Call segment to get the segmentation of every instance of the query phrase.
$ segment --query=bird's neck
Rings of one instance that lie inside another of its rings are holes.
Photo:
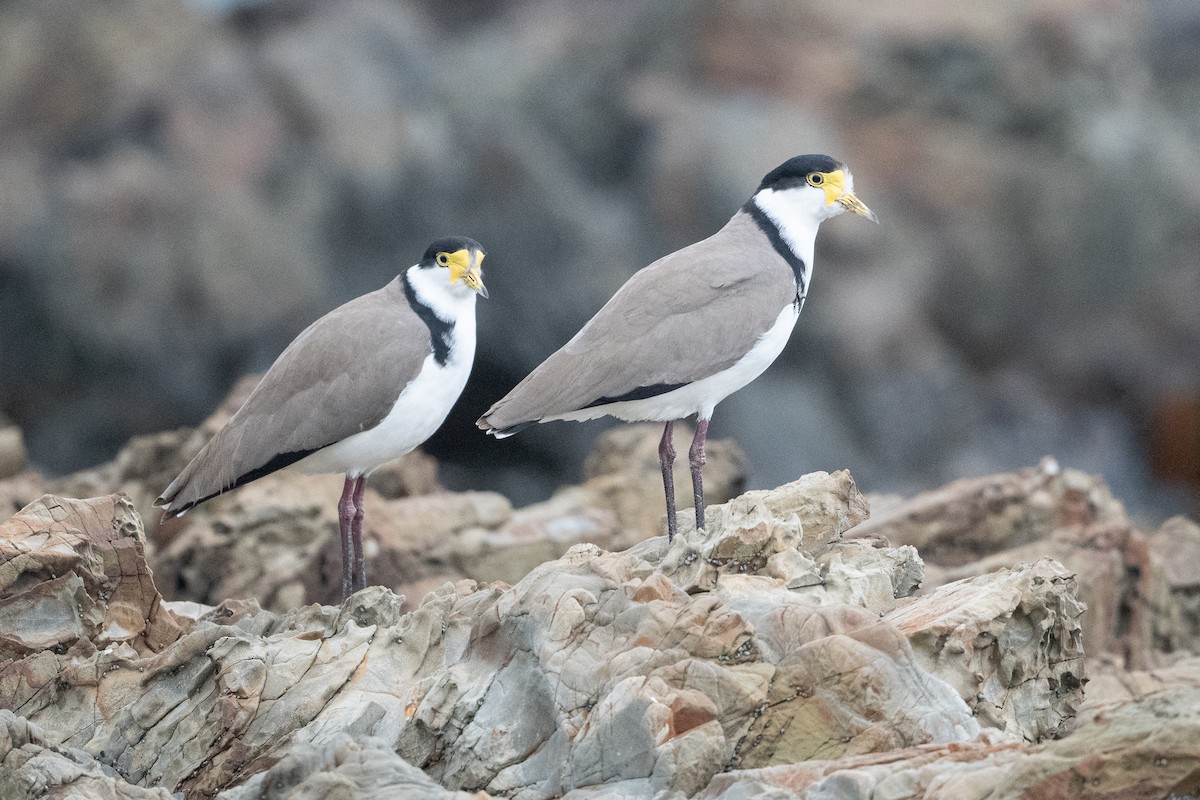
[[[806,294],[811,276],[815,247],[815,239],[820,220],[814,218],[809,209],[802,207],[789,193],[766,190],[758,193],[747,202],[744,208],[778,253],[792,268],[797,286],[797,296],[801,298]]]
[[[473,360],[475,340],[474,292],[467,287],[449,285],[447,271],[440,269],[429,269],[415,266],[400,275],[399,280],[410,307],[429,328],[433,359],[444,368],[452,361],[469,363]]]
[[[450,285],[448,271],[444,269],[412,266],[400,276],[411,303],[418,303],[444,321],[452,324],[468,316],[473,318],[476,293],[464,284]]]

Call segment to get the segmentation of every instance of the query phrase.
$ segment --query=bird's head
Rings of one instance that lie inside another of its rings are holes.
[[[446,237],[433,242],[426,251],[418,267],[430,270],[446,270],[448,283],[453,287],[452,291],[473,291],[486,299],[489,294],[481,279],[481,264],[486,254],[481,245],[474,240],[466,237]]]
[[[764,177],[753,198],[761,207],[778,209],[789,214],[809,217],[818,224],[847,210],[878,223],[878,218],[853,192],[853,176],[844,164],[826,155],[812,154],[793,157],[773,170]]]

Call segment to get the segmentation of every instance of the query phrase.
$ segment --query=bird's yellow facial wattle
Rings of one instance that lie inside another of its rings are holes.
[[[847,210],[878,223],[878,217],[851,191],[847,191],[846,184],[846,172],[840,168],[829,172],[812,172],[807,175],[806,179],[809,185],[824,190],[827,206],[836,202]]]
[[[470,288],[486,299],[489,295],[481,277],[481,263],[486,254],[476,250],[463,249],[450,253],[442,252],[437,255],[437,263],[448,268],[450,272],[450,284],[456,284],[461,280]]]

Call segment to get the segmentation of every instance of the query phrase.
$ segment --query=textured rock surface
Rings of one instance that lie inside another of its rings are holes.
[[[921,666],[904,634],[878,616],[914,588],[920,565],[911,547],[894,551],[840,538],[866,508],[847,474],[817,475],[712,509],[711,533],[685,532],[669,549],[661,536],[619,553],[579,544],[512,585],[447,584],[406,614],[398,597],[379,587],[360,592],[343,608],[307,606],[280,616],[245,605],[217,607],[194,621],[172,615],[171,640],[152,650],[140,639],[108,640],[98,621],[72,630],[63,652],[19,648],[0,674],[12,707],[37,726],[62,733],[56,745],[82,749],[135,785],[168,787],[194,797],[242,784],[253,775],[275,769],[239,790],[253,798],[291,783],[310,794],[325,785],[368,786],[422,782],[418,769],[449,789],[480,790],[524,798],[555,796],[577,788],[630,780],[647,792],[701,790],[722,766],[761,766],[817,756],[870,753],[918,744],[973,740],[980,727],[953,687]],[[56,524],[30,508],[5,528],[34,531]],[[143,563],[102,589],[117,594],[140,584]],[[97,500],[85,504],[90,513],[108,502],[113,520],[133,513],[129,501]],[[139,594],[143,615],[168,614],[156,597]],[[96,602],[102,588],[85,582],[68,597]],[[38,590],[63,596],[66,590],[47,578],[16,597]],[[820,544],[811,553],[799,547],[809,534]]]
[[[916,747],[880,754],[718,774],[699,797],[708,800],[747,800],[751,798],[818,800],[877,800],[881,798],[983,800],[1018,798],[1025,800],[1152,800],[1195,797],[1200,791],[1200,694],[1195,677],[1200,660],[1192,659],[1186,668],[1164,674],[1126,673],[1128,682],[1142,687],[1094,711],[1070,736],[1033,746],[985,741]]]
[[[342,607],[307,605],[278,614],[246,599],[205,604],[161,600],[144,559],[144,535],[132,501],[113,496],[81,501],[44,497],[0,526],[0,732],[0,795],[118,798],[216,796],[237,800],[362,797],[671,798],[1149,798],[1196,793],[1200,764],[1200,656],[1190,658],[1194,523],[1175,519],[1149,539],[1145,597],[1139,619],[1156,621],[1162,668],[1131,673],[1118,653],[1090,659],[1086,699],[1082,643],[1087,626],[1073,572],[1051,558],[985,571],[921,591],[924,567],[916,547],[884,541],[849,473],[815,473],[773,490],[749,492],[708,509],[705,532],[685,523],[673,545],[639,532],[625,551],[570,542],[581,526],[576,500],[600,480],[620,487],[634,519],[652,519],[636,471],[609,454],[582,487],[571,487],[547,503],[515,511],[496,495],[443,493],[378,501],[377,566],[435,552],[463,554],[470,539],[480,566],[514,552],[505,582],[446,581],[407,602],[382,586],[364,590]],[[277,570],[275,603],[308,590],[308,571],[330,559],[321,545],[287,538],[294,523],[260,512],[255,557]],[[321,512],[314,478],[284,474],[233,493],[244,497],[258,484],[296,519]],[[245,554],[234,537],[207,562],[179,560],[211,584],[234,590]],[[945,528],[978,494],[964,483],[927,522]],[[1030,508],[1026,518],[1062,520],[1065,503],[1044,474],[1038,479],[1057,513]],[[645,436],[607,442],[618,453],[646,450]],[[978,537],[995,550],[984,562],[1006,555],[1002,537]],[[620,505],[603,508],[610,530],[620,530]],[[1095,534],[1093,512],[1069,518]],[[164,559],[179,542],[161,532]],[[912,532],[936,553],[938,536]],[[1021,507],[1020,496],[993,508]]]
[[[1153,658],[1144,607],[1139,599],[1145,578],[1150,572],[1145,535],[1137,530],[1102,479],[1071,469],[1060,469],[1054,459],[1044,459],[1040,467],[959,481],[905,501],[892,502],[848,535],[855,537],[881,537],[894,543],[915,545],[926,564],[926,592],[942,584],[1049,557],[1060,561],[1076,576],[1080,600],[1087,606],[1083,646],[1088,655],[1114,654],[1134,666],[1147,666]],[[1185,549],[1181,558],[1200,559]]]
[[[45,496],[0,525],[0,658],[42,657],[51,653],[59,654],[73,647],[119,647],[145,653],[159,651],[180,634],[179,623],[162,605],[144,557],[144,536],[139,518],[128,499],[116,496],[86,500],[71,500]],[[13,673],[0,673],[0,685],[12,691]],[[28,690],[40,690],[42,686],[29,685]]]
[[[919,661],[929,670],[949,681],[973,710],[982,725],[999,728],[1034,742],[1068,733],[1083,697],[1084,659],[1081,624],[1084,609],[1078,600],[1075,577],[1058,562],[1047,559],[945,585],[922,598],[884,616],[911,640]]]
[[[340,734],[321,745],[298,743],[283,759],[239,786],[220,793],[221,800],[358,800],[362,798],[391,800],[487,800],[486,792],[470,793],[445,789],[397,755],[387,741],[378,738]]]
[[[1141,598],[1144,605],[1138,619],[1146,627],[1151,649],[1167,653],[1200,653],[1200,525],[1183,517],[1175,517],[1165,523],[1148,540],[1148,566]]]
[[[46,735],[40,728],[6,709],[0,709],[0,796],[8,800],[33,800],[37,798],[85,798],[89,800],[171,800],[174,796],[164,788],[148,789],[130,784],[119,777],[114,770],[103,765],[82,750],[53,744],[56,737]]]

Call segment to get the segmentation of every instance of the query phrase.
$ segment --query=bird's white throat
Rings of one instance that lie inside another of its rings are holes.
[[[441,268],[425,268],[418,266],[412,266],[406,272],[407,279],[419,301],[430,308],[439,318],[450,323],[456,323],[465,317],[473,318],[477,293],[461,281],[457,284],[450,284],[448,270]]]
[[[777,228],[782,239],[804,265],[803,285],[808,286],[813,266],[815,247],[815,239],[820,223],[841,213],[844,209],[838,204],[826,205],[824,191],[805,186],[782,190],[764,189],[755,194],[752,200]]]

